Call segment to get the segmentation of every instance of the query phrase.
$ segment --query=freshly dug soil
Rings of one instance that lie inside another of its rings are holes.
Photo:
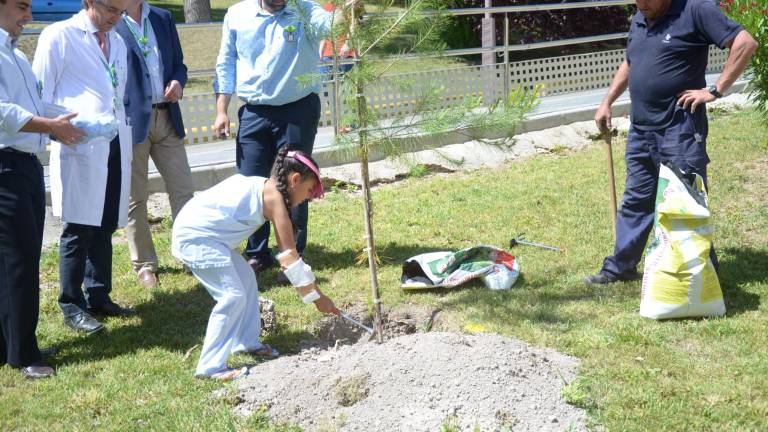
[[[241,402],[235,409],[239,414],[248,415],[264,407],[276,422],[298,425],[308,431],[405,431],[475,430],[476,426],[482,431],[585,431],[585,413],[582,409],[566,404],[560,394],[562,386],[574,378],[578,360],[551,350],[532,347],[520,341],[491,334],[472,335],[441,332],[413,332],[428,329],[437,313],[428,311],[406,312],[387,312],[383,321],[386,334],[403,336],[388,337],[383,344],[377,344],[337,318],[329,318],[320,323],[318,334],[329,339],[308,345],[297,355],[283,357],[257,365],[238,386],[238,398]],[[331,343],[333,338],[346,340],[350,345]],[[353,314],[365,321],[367,317]]]

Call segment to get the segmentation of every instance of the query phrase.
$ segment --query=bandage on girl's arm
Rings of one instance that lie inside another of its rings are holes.
[[[282,252],[277,255],[277,259],[283,272],[305,302],[308,303],[307,299],[313,300],[323,295],[315,284],[316,278],[310,266],[305,263],[295,250],[289,249]]]
[[[311,267],[304,262],[302,258],[293,256],[296,253],[292,250],[288,250],[278,254],[278,260],[281,265],[282,271],[292,284],[296,288],[304,287],[310,285],[314,285],[316,279]],[[286,265],[282,264],[286,261]]]
[[[265,202],[269,202],[269,206],[265,206],[265,216],[273,223],[278,247],[282,252],[276,256],[281,268],[296,289],[300,297],[304,298],[315,290],[322,295],[315,283],[315,278],[310,267],[305,264],[296,250],[296,246],[292,223],[278,191],[270,187],[265,193]],[[297,275],[292,279],[293,274]],[[293,265],[292,270],[288,270]]]

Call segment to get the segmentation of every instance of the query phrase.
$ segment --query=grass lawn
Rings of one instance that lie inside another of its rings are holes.
[[[764,431],[768,412],[768,353],[765,342],[768,320],[761,296],[768,295],[768,131],[752,110],[716,118],[711,125],[711,198],[728,315],[724,318],[657,322],[639,318],[639,282],[620,284],[598,289],[583,286],[580,278],[597,270],[602,258],[612,250],[603,149],[597,145],[580,152],[545,155],[498,169],[414,178],[374,190],[376,214],[375,226],[381,260],[380,278],[383,301],[389,305],[412,303],[441,306],[457,331],[482,329],[522,339],[536,345],[554,348],[583,359],[579,377],[563,393],[569,401],[588,409],[594,422],[610,430]],[[46,252],[42,266],[41,318],[38,333],[42,346],[58,345],[63,351],[52,360],[59,370],[57,378],[31,383],[9,367],[0,368],[0,430],[263,430],[286,430],[268,423],[262,415],[243,420],[229,413],[235,397],[213,398],[211,393],[221,385],[192,378],[212,301],[202,287],[169,256],[169,225],[165,220],[156,233],[156,245],[160,254],[162,286],[152,292],[136,287],[121,234],[116,237],[113,298],[136,307],[139,313],[135,318],[107,320],[107,330],[90,337],[77,335],[65,328],[57,304],[57,253]],[[405,258],[425,251],[455,249],[483,243],[501,246],[520,231],[532,240],[567,247],[565,255],[523,247],[513,251],[521,260],[522,276],[513,290],[500,293],[478,288],[408,294],[399,289],[400,264]],[[360,196],[339,190],[313,206],[307,260],[316,270],[321,287],[341,305],[368,301],[368,272],[354,261],[363,246],[362,202]],[[289,287],[274,287],[274,271],[260,280],[263,295],[276,301],[281,328],[264,339],[286,353],[293,352],[319,314],[302,304]],[[616,149],[617,173],[624,172],[620,149]],[[243,364],[247,359],[234,356],[232,364]]]

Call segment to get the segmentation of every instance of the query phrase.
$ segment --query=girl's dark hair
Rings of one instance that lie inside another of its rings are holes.
[[[277,189],[283,197],[286,208],[290,216],[292,224],[295,226],[292,215],[288,189],[288,183],[287,179],[289,175],[295,172],[299,173],[302,180],[309,178],[315,177],[314,172],[306,165],[297,159],[287,155],[289,151],[294,151],[311,161],[313,165],[318,166],[315,160],[308,155],[300,151],[293,150],[287,146],[283,146],[278,152],[271,171],[271,176],[275,181]]]

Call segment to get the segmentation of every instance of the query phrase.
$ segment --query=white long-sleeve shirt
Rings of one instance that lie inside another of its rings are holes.
[[[144,1],[141,7],[141,18],[138,23],[127,15],[123,18],[134,36],[133,40],[125,40],[126,45],[133,43],[139,46],[140,51],[146,50],[145,61],[150,75],[150,79],[153,96],[152,103],[160,103],[165,102],[163,76],[163,68],[162,57],[158,45],[156,35],[149,19],[150,8],[148,3]],[[145,35],[147,39],[145,47],[139,42],[139,38]]]
[[[49,140],[47,136],[39,133],[20,132],[21,128],[35,116],[43,116],[43,106],[40,96],[37,82],[26,56],[16,48],[15,43],[7,32],[0,28],[0,91],[0,148],[12,147],[17,150],[32,153],[42,152]]]
[[[123,99],[127,69],[127,50],[122,38],[114,30],[106,33],[109,49],[109,60],[104,57],[94,34],[97,30],[87,15],[85,10],[81,10],[78,14],[67,20],[52,24],[45,28],[39,38],[33,65],[33,69],[42,85],[42,98],[44,102],[56,104],[81,114],[96,114],[114,111],[119,121],[124,119]],[[114,66],[117,87],[113,87],[113,83],[108,70]]]

